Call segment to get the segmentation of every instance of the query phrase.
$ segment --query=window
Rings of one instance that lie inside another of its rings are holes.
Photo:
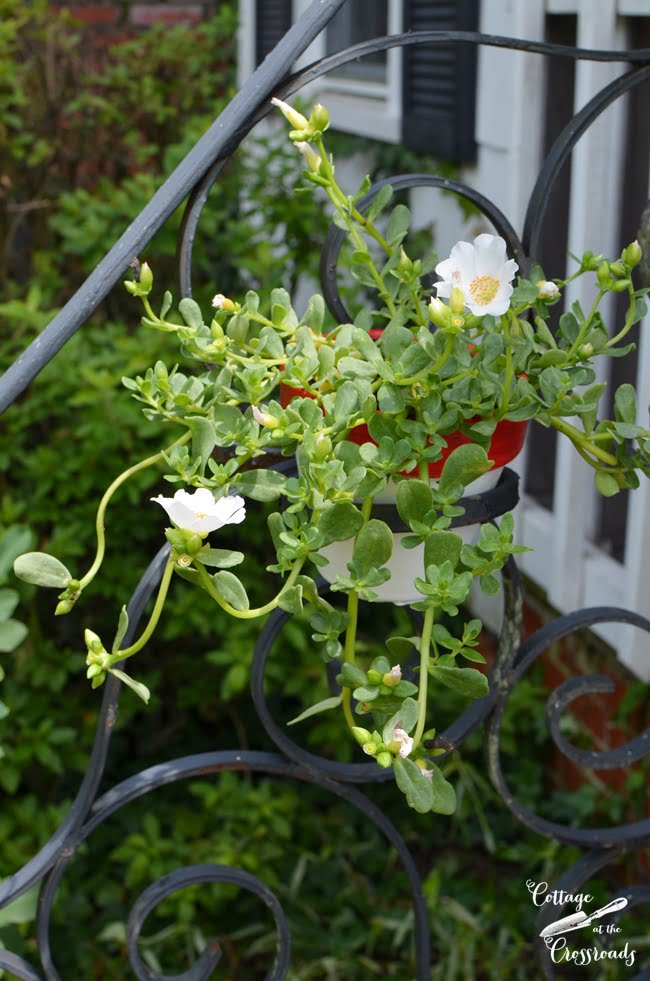
[[[326,52],[330,54],[368,39],[386,35],[388,31],[388,0],[357,0],[354,4],[348,3],[338,12],[328,26],[326,33]],[[385,50],[348,64],[335,74],[340,77],[385,83],[387,75],[387,54]]]

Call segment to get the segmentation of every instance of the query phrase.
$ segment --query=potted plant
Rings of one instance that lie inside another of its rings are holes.
[[[635,485],[650,469],[650,431],[638,425],[635,392],[623,384],[614,395],[614,419],[598,421],[605,385],[597,381],[593,363],[597,356],[621,356],[633,347],[620,343],[647,308],[631,278],[642,253],[634,242],[613,262],[587,252],[572,278],[595,273],[598,293],[586,314],[577,303],[561,317],[557,337],[548,327],[549,309],[559,301],[567,281],[547,282],[538,267],[513,285],[517,267],[501,238],[481,234],[474,243],[458,243],[443,263],[408,256],[404,244],[410,221],[407,207],[390,208],[391,188],[386,185],[363,215],[356,206],[370,183],[351,196],[339,186],[323,138],[329,122],[325,108],[316,105],[309,118],[275,99],[292,126],[290,137],[305,159],[304,185],[327,195],[352,247],[351,272],[362,288],[375,294],[353,320],[325,329],[324,299],[316,294],[299,316],[284,289],[274,289],[267,309],[252,290],[240,302],[218,293],[207,321],[194,299],[179,302],[180,320],[169,317],[173,297],[165,292],[159,314],[152,307],[153,274],[145,262],[125,288],[144,303],[143,326],[176,334],[188,373],[157,363],[141,377],[123,380],[148,417],[164,421],[175,432],[161,452],[130,467],[111,484],[99,506],[97,555],[88,572],[77,580],[57,558],[30,552],[16,560],[16,574],[30,582],[61,589],[56,614],[66,614],[100,569],[104,551],[104,515],[112,495],[134,472],[164,462],[175,495],[152,499],[168,513],[169,556],[150,621],[138,641],[122,648],[127,622],[124,608],[111,651],[93,631],[86,631],[87,673],[95,689],[112,672],[147,700],[150,694],[121,667],[152,637],[174,574],[201,589],[234,618],[258,618],[279,607],[293,614],[306,612],[325,661],[338,659],[340,692],[302,715],[339,708],[351,735],[380,767],[392,768],[397,784],[417,811],[453,812],[455,791],[423,749],[430,725],[426,711],[429,682],[478,698],[488,690],[485,674],[470,665],[484,660],[477,648],[481,622],[471,618],[454,634],[439,621],[443,614],[457,615],[475,578],[487,594],[499,590],[497,574],[511,554],[525,550],[513,542],[513,516],[507,512],[499,522],[459,529],[468,498],[495,485],[502,467],[519,452],[529,420],[558,429],[594,470],[596,486],[606,496]],[[224,526],[245,521],[246,500],[283,503],[267,518],[279,584],[275,597],[255,610],[234,570],[245,559],[241,551],[224,548]],[[359,602],[404,601],[424,615],[421,636],[389,638],[386,653],[367,664],[357,658],[356,639]],[[604,295],[626,293],[628,304],[624,325],[610,337],[598,309]],[[310,567],[329,578],[332,592],[346,596],[345,611],[318,593]],[[290,477],[275,468],[268,451],[296,457],[298,472]],[[419,665],[413,682],[402,677],[401,663],[414,656]],[[433,298],[423,284],[423,275],[434,268],[439,277]],[[404,528],[396,534],[384,518],[390,505]]]

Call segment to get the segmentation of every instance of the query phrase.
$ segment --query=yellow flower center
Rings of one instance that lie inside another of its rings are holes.
[[[195,512],[195,516],[199,519],[203,519],[207,517],[207,513],[203,512]]]
[[[497,293],[500,284],[498,279],[486,275],[474,278],[469,285],[469,291],[476,303],[483,306],[487,305],[493,300]]]

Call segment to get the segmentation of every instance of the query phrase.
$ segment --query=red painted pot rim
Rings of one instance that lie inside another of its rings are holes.
[[[497,423],[487,451],[488,457],[492,462],[492,469],[501,468],[509,463],[520,453],[524,443],[528,424],[528,420],[519,422],[505,419]],[[445,462],[452,451],[462,445],[472,443],[472,438],[463,434],[459,429],[443,436],[447,445],[442,451],[441,459],[429,464],[429,479],[436,479],[440,477]],[[315,398],[311,393],[301,388],[294,388],[281,381],[280,388],[280,403],[285,409],[294,397]],[[350,431],[347,438],[358,445],[369,443],[377,444],[370,435],[367,425],[361,425]],[[368,332],[374,340],[380,339],[383,329],[374,328]],[[483,418],[479,416],[466,420],[467,425],[471,425]],[[416,470],[410,473],[402,473],[408,477],[419,477]]]

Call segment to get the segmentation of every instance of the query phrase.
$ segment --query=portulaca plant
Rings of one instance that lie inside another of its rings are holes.
[[[56,557],[30,552],[16,560],[16,574],[31,583],[61,589],[56,614],[67,614],[100,569],[105,549],[104,525],[107,505],[124,482],[144,468],[163,465],[174,494],[151,499],[167,513],[169,555],[149,623],[134,644],[122,646],[128,621],[123,608],[113,645],[86,631],[87,673],[94,689],[113,673],[147,700],[150,693],[122,669],[149,640],[159,620],[174,576],[203,591],[234,618],[261,618],[276,609],[307,616],[324,661],[338,661],[338,693],[305,711],[295,722],[321,711],[339,711],[352,739],[382,768],[392,768],[397,784],[416,811],[453,812],[456,794],[427,748],[436,731],[427,713],[428,685],[444,686],[473,699],[488,691],[479,648],[480,621],[457,617],[475,579],[487,594],[499,590],[498,572],[522,546],[513,543],[513,515],[470,529],[458,527],[468,495],[494,482],[494,470],[516,455],[530,419],[563,433],[594,472],[596,485],[605,496],[636,485],[650,470],[650,432],[638,423],[635,390],[620,385],[613,398],[613,419],[599,418],[605,387],[592,366],[597,356],[622,356],[633,348],[621,342],[647,309],[631,275],[642,254],[634,242],[615,261],[585,253],[572,277],[595,276],[594,303],[586,313],[577,302],[561,316],[555,334],[547,323],[567,281],[548,282],[538,266],[522,277],[502,238],[484,233],[472,243],[459,242],[444,261],[408,255],[404,245],[411,216],[404,205],[391,206],[392,189],[386,184],[363,214],[358,207],[370,180],[351,196],[339,186],[323,137],[329,123],[326,109],[317,105],[308,118],[279,100],[273,100],[292,125],[290,136],[304,158],[303,186],[326,196],[352,247],[351,274],[374,298],[349,322],[326,326],[324,300],[316,294],[299,315],[284,288],[274,289],[268,305],[252,290],[239,300],[217,293],[208,318],[193,299],[182,299],[174,316],[170,292],[165,293],[158,313],[152,305],[153,273],[145,262],[125,288],[144,304],[143,327],[175,334],[179,344],[179,366],[156,363],[144,375],[123,382],[150,420],[163,421],[171,436],[160,452],[129,467],[106,491],[97,513],[97,554],[89,570],[77,580]],[[243,552],[227,548],[228,526],[244,522],[250,501],[277,504],[267,519],[279,588],[262,607],[252,608],[244,585],[233,570],[246,560]],[[368,663],[356,650],[359,603],[395,598],[424,615],[420,635],[387,639],[386,652]],[[599,308],[610,292],[628,297],[624,324],[608,332]],[[404,530],[394,533],[375,505],[392,503]],[[297,470],[290,477],[276,468],[278,455],[295,459]],[[330,594],[320,593],[314,577],[320,572],[331,582]],[[438,279],[433,297],[425,277],[435,269]]]

